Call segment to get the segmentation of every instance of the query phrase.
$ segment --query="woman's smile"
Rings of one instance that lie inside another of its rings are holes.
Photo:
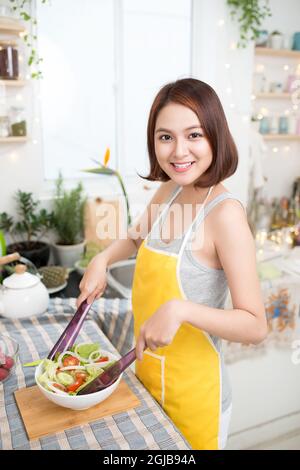
[[[172,166],[174,171],[177,173],[185,173],[189,171],[194,163],[195,163],[195,161],[191,161],[189,162],[183,163],[179,163],[171,162],[171,166]]]

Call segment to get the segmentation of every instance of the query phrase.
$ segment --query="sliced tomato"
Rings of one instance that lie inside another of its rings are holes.
[[[63,391],[67,391],[66,387],[64,385],[57,383],[53,383],[53,386]]]
[[[77,380],[82,380],[83,382],[87,380],[88,375],[85,371],[81,370],[83,371],[79,370],[81,371],[75,371],[75,376]]]
[[[80,364],[80,361],[76,357],[68,355],[69,356],[65,356],[63,360],[63,366],[65,367],[72,366],[76,366]]]
[[[109,361],[109,357],[103,356],[101,357],[97,360],[94,362],[98,362],[97,363]]]
[[[81,379],[77,379],[74,383],[68,386],[67,387],[67,391],[69,392],[73,392],[77,390],[83,383],[84,381]]]

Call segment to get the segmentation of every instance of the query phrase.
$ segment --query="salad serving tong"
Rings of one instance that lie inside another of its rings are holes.
[[[90,310],[92,303],[88,304],[86,299],[80,305],[73,317],[49,353],[47,359],[54,360],[56,354],[63,352],[69,349],[73,346],[89,310]]]

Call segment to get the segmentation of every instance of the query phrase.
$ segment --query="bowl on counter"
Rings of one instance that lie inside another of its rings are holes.
[[[123,374],[121,374],[117,380],[111,385],[105,389],[91,394],[83,395],[60,395],[53,392],[47,390],[41,385],[37,379],[43,372],[43,362],[37,366],[35,373],[35,380],[38,387],[42,394],[49,400],[56,404],[56,405],[75,410],[84,410],[92,407],[100,403],[109,397],[115,391],[119,384],[122,378]],[[120,358],[108,351],[102,350],[103,355],[108,356],[110,361],[116,361]]]
[[[17,342],[12,338],[7,335],[0,334],[0,385],[13,375],[18,358],[19,354],[19,346]]]

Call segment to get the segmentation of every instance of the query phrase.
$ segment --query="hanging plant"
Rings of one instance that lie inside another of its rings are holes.
[[[247,47],[249,41],[255,40],[259,35],[260,28],[264,19],[273,15],[272,14],[269,5],[269,0],[227,0],[227,5],[229,6],[232,19],[238,21],[240,28],[240,38],[238,44],[239,49]]]
[[[23,37],[23,39],[30,52],[28,60],[28,64],[31,69],[31,78],[38,79],[42,78],[42,73],[40,69],[40,65],[43,59],[38,56],[37,47],[37,21],[35,17],[33,17],[31,13],[34,6],[34,0],[9,0],[12,5],[12,10],[19,15],[20,19],[28,23],[27,33]],[[45,5],[49,0],[40,0]]]

